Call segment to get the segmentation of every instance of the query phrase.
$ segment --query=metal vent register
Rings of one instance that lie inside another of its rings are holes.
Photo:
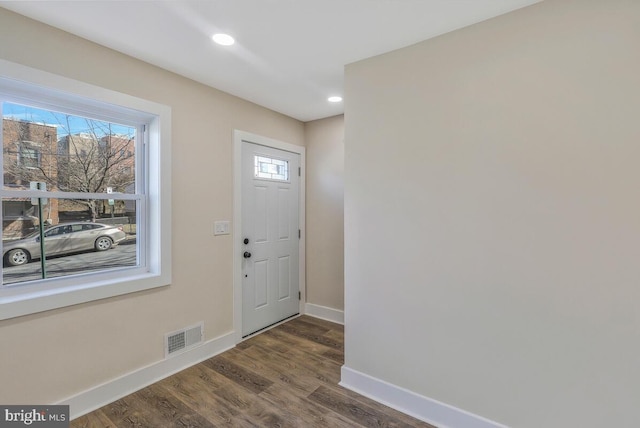
[[[177,331],[165,335],[165,358],[181,352],[193,347],[202,341],[203,337],[203,323]]]

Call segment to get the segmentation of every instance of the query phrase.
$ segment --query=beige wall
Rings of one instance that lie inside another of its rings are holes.
[[[550,0],[407,48],[350,65],[346,69],[345,210],[346,366],[434,399],[514,427],[637,427],[640,390],[640,268],[640,167],[640,79],[640,1]]]
[[[173,284],[167,288],[120,297],[0,322],[0,403],[44,403],[57,401],[163,359],[163,334],[204,320],[206,341],[232,331],[232,236],[213,237],[213,220],[232,220],[232,131],[238,129],[299,145],[304,145],[304,125],[297,121],[52,28],[0,8],[0,58],[168,105],[172,108],[172,166]]]
[[[344,207],[343,203],[344,185],[344,115],[305,123],[305,136],[307,157],[306,186],[306,204],[307,243],[306,250],[307,263],[306,267],[307,277],[306,281],[307,303],[314,304],[340,310],[344,310]]]

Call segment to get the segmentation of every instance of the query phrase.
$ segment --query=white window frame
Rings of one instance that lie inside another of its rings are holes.
[[[0,100],[58,110],[63,106],[64,112],[128,125],[135,124],[144,125],[144,162],[146,169],[146,177],[138,177],[136,181],[142,179],[146,196],[139,214],[146,225],[138,236],[139,248],[139,267],[47,279],[0,287],[0,320],[6,319],[168,285],[171,283],[171,109],[167,106],[24,66],[0,59]],[[20,191],[26,197],[42,197],[51,196],[39,191]],[[10,191],[0,190],[2,197],[11,197]]]

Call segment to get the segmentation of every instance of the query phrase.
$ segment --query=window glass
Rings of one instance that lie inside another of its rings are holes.
[[[127,216],[98,218],[99,224],[87,220],[50,226],[45,223],[44,232],[45,259],[41,259],[41,245],[39,227],[27,219],[5,222],[4,233],[13,235],[3,241],[4,262],[3,273],[3,284],[7,285],[118,268],[134,267],[139,265],[137,246],[136,216],[134,211]],[[49,199],[50,202],[61,206],[74,200]],[[127,201],[115,200],[113,205],[124,206]],[[109,200],[104,200],[105,206],[109,206]],[[3,200],[3,205],[13,201]]]
[[[254,156],[254,174],[256,178],[268,179],[282,181],[289,181],[289,162],[287,161],[264,156]]]
[[[74,115],[5,102],[2,107],[3,113],[3,132],[4,176],[5,188],[13,188],[28,185],[30,181],[42,181],[47,183],[49,190],[97,193],[106,192],[109,187],[114,192],[135,193],[135,152],[136,128]],[[18,153],[13,148],[19,148]]]
[[[146,198],[136,181],[136,142],[139,132],[138,127],[9,102],[2,102],[3,128],[2,134],[3,150],[3,229],[3,286],[18,283],[117,268],[139,266],[137,234],[137,208]]]

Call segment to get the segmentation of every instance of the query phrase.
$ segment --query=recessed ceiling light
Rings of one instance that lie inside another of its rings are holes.
[[[337,103],[342,101],[343,99],[342,97],[338,96],[332,96],[328,98],[328,101],[333,103]]]
[[[235,41],[233,37],[227,34],[221,33],[217,33],[219,34],[214,34],[212,37],[213,41],[218,44],[224,46],[229,46],[234,45]]]

